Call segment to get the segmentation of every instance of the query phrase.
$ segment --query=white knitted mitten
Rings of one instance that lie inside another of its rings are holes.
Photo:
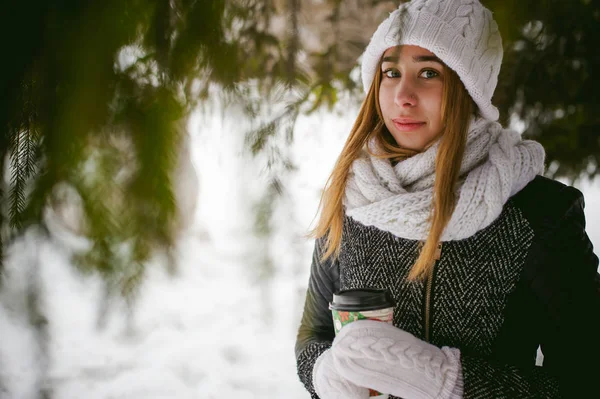
[[[462,367],[460,361],[460,351],[455,348],[444,347],[441,349],[417,338],[411,334],[389,324],[370,320],[359,320],[343,327],[335,339],[331,348],[334,364],[338,372],[353,383],[407,399],[429,399],[433,398],[448,399],[462,398]]]
[[[369,399],[369,391],[367,388],[359,387],[341,376],[334,367],[331,349],[328,349],[319,356],[314,365],[312,377],[315,390],[320,399]]]

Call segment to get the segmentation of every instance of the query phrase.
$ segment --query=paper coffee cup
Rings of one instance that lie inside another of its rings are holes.
[[[374,320],[393,324],[394,303],[393,299],[387,290],[373,289],[352,289],[341,291],[334,293],[332,302],[328,305],[332,312],[334,328],[336,336],[345,325],[358,320]],[[374,390],[370,390],[370,397],[381,399],[388,398],[388,394],[382,394]]]

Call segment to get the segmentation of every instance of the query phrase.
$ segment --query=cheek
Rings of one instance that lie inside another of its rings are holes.
[[[429,111],[433,118],[435,120],[441,123],[442,115],[441,116],[442,108],[442,89],[432,92],[429,98],[428,105]]]
[[[394,99],[390,97],[389,90],[387,90],[383,87],[380,87],[379,94],[379,103],[382,115],[383,115],[384,119],[388,119],[389,115],[390,107],[394,104],[389,103]]]

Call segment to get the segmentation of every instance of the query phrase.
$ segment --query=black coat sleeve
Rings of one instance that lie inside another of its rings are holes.
[[[322,353],[330,347],[335,335],[334,330],[332,316],[328,306],[333,297],[333,293],[339,289],[339,281],[336,261],[331,257],[325,261],[321,262],[322,246],[322,240],[316,240],[313,255],[309,281],[301,323],[298,331],[295,348],[298,375],[301,381],[314,399],[318,398],[314,390],[312,382],[312,373],[315,361]]]
[[[556,377],[563,397],[600,397],[600,393],[596,379],[600,376],[600,299],[598,271],[598,257],[594,254],[592,245],[585,231],[584,201],[582,195],[577,189],[566,187],[571,204],[549,237],[545,259],[547,267],[536,274],[532,281],[532,289],[539,301],[544,321],[541,348],[544,355],[544,368]]]
[[[529,215],[537,235],[536,250],[530,251],[528,263],[533,266],[525,272],[538,314],[539,325],[539,342],[544,358],[542,367],[534,366],[526,368],[497,363],[475,356],[464,354],[462,358],[464,381],[464,398],[585,398],[600,397],[597,379],[600,375],[600,280],[598,273],[598,258],[586,233],[583,194],[571,187],[563,186],[558,192],[554,189],[548,191],[553,197],[531,196],[532,203],[524,207],[533,211]]]

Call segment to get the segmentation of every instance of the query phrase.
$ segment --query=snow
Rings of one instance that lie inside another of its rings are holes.
[[[298,120],[295,142],[288,150],[299,169],[290,175],[287,190],[275,211],[271,241],[253,235],[250,215],[266,184],[260,163],[242,155],[243,130],[236,123],[236,118],[198,117],[191,122],[194,163],[200,175],[199,207],[192,226],[182,237],[178,245],[179,271],[169,276],[160,253],[147,266],[148,273],[133,311],[120,298],[109,301],[104,319],[99,318],[106,303],[101,281],[97,276],[80,274],[69,262],[69,239],[59,235],[53,240],[43,239],[34,228],[12,246],[6,260],[6,282],[0,293],[0,397],[12,399],[36,398],[40,387],[49,388],[53,399],[222,398],[259,399],[280,398],[300,399],[309,397],[295,375],[294,340],[302,309],[313,242],[304,237],[315,215],[320,193],[353,121],[346,116],[321,113]],[[600,243],[600,181],[583,183],[589,234],[597,249]],[[40,306],[47,319],[46,359],[37,332],[31,328],[26,313],[28,293],[36,285],[40,294]],[[265,258],[273,260],[272,268],[264,270],[258,267]]]

